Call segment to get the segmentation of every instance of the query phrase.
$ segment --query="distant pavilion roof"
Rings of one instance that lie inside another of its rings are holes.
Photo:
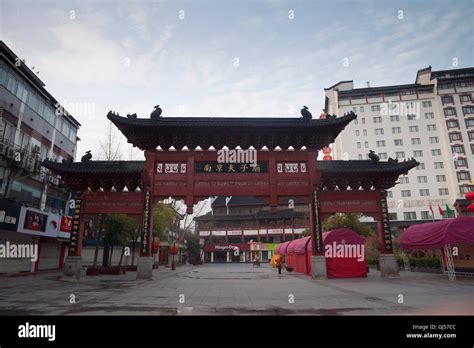
[[[265,146],[271,150],[279,146],[284,151],[291,146],[295,149],[300,149],[304,146],[308,149],[318,150],[332,143],[338,135],[357,115],[352,112],[334,119],[315,119],[309,120],[298,117],[289,118],[267,117],[238,117],[173,117],[145,118],[133,118],[123,117],[110,111],[106,117],[119,128],[130,143],[143,150],[154,150],[159,146],[166,151],[172,146],[176,149],[181,149],[185,146],[192,150],[199,146],[206,151],[212,146],[216,149],[220,149],[226,146],[230,148],[240,147],[246,149],[252,146],[258,150]]]
[[[382,162],[374,163],[370,160],[354,160],[342,161],[338,160],[326,161],[317,161],[317,166],[321,174],[320,188],[327,190],[339,189],[344,190],[348,188],[355,190],[362,188],[366,190],[375,189],[389,189],[395,185],[400,175],[407,174],[409,170],[420,164],[414,159],[401,162]],[[84,190],[88,188],[95,190],[102,188],[109,191],[113,186],[118,192],[127,187],[129,191],[142,187],[142,173],[145,167],[145,161],[97,161],[68,163],[68,162],[61,163],[50,161],[45,161],[41,164],[56,174],[61,175],[67,187],[74,190]]]

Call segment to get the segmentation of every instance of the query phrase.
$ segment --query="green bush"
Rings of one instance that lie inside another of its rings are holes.
[[[366,264],[369,265],[377,265],[379,260],[377,259],[379,258],[373,257],[367,257],[366,260]]]
[[[409,258],[410,266],[413,267],[418,267],[422,268],[423,267],[434,268],[438,268],[441,266],[441,262],[439,258],[437,257],[411,257]]]

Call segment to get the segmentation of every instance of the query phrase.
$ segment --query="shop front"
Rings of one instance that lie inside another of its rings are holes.
[[[263,262],[268,262],[272,259],[274,249],[276,244],[274,243],[269,243],[253,242],[249,244],[250,248],[251,258],[253,261],[258,256],[262,263]]]
[[[203,246],[204,256],[204,262],[211,263],[237,263],[248,262],[250,261],[249,256],[250,248],[249,244],[239,243],[233,244],[206,244]]]

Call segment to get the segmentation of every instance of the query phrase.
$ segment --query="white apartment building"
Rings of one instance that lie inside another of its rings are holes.
[[[389,191],[388,201],[391,220],[400,221],[426,220],[431,218],[429,204],[433,207],[435,218],[439,219],[438,205],[444,210],[447,203],[451,210],[456,199],[463,197],[465,193],[473,190],[474,146],[474,68],[434,71],[430,67],[418,71],[415,84],[376,87],[354,88],[353,81],[342,81],[326,89],[325,111],[331,114],[341,115],[352,110],[358,115],[357,119],[346,127],[333,144],[334,159],[368,159],[369,150],[374,150],[382,161],[391,157],[400,161],[414,157],[421,164],[405,176],[400,177],[399,184]]]

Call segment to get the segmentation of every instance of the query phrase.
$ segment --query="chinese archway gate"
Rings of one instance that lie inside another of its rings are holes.
[[[398,274],[398,267],[393,253],[386,198],[386,190],[395,185],[399,177],[419,164],[414,160],[399,162],[393,161],[385,162],[369,160],[327,161],[317,161],[318,151],[332,143],[345,126],[357,117],[353,112],[343,116],[316,120],[301,118],[194,118],[154,117],[149,118],[123,117],[110,111],[107,117],[124,135],[130,143],[144,151],[146,161],[85,161],[73,163],[44,162],[44,166],[62,177],[66,185],[74,194],[76,203],[69,252],[64,268],[65,276],[80,277],[81,254],[84,223],[91,215],[105,213],[124,213],[142,219],[141,251],[137,266],[137,278],[152,278],[151,242],[152,234],[153,205],[160,200],[171,197],[184,200],[188,213],[192,213],[194,204],[211,196],[257,196],[267,201],[273,213],[277,211],[278,202],[286,199],[303,198],[310,207],[310,222],[313,244],[312,269],[313,277],[326,277],[326,267],[322,241],[322,221],[336,212],[356,212],[372,216],[378,223],[378,232],[380,244],[380,268],[383,276]],[[218,163],[216,149],[228,148],[257,149],[257,164],[252,166],[247,163]]]

